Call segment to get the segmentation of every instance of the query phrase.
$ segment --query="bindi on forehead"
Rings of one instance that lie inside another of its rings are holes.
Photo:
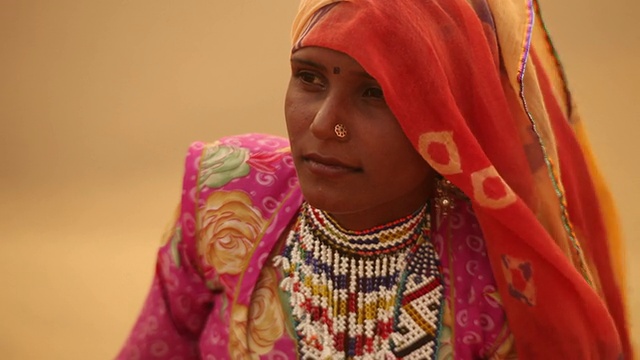
[[[339,66],[338,68],[337,66],[333,68],[333,74],[340,74],[341,70]]]

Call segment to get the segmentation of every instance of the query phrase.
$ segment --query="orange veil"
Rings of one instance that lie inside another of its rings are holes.
[[[593,158],[578,114],[568,92],[563,73],[539,15],[538,3],[534,0],[303,0],[293,27],[294,49],[305,46],[320,46],[346,53],[356,60],[381,84],[388,104],[413,145],[433,168],[452,182],[470,198],[483,231],[492,267],[511,329],[514,335],[519,359],[608,359],[633,358],[625,316],[623,253],[614,205]]]

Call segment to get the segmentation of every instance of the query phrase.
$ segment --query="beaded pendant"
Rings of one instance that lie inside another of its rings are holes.
[[[354,232],[343,229],[327,214],[304,203],[298,220],[287,239],[283,255],[274,257],[274,263],[282,268],[285,275],[280,287],[288,293],[299,342],[301,359],[435,359],[443,293],[443,287],[435,251],[429,239],[430,219],[427,205],[415,213],[402,219],[365,231]]]

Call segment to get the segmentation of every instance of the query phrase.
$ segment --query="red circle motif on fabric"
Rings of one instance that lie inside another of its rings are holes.
[[[445,144],[436,142],[431,142],[428,146],[427,150],[432,160],[440,164],[444,165],[448,165],[451,160],[449,152]]]
[[[482,185],[484,193],[488,198],[498,200],[503,198],[508,195],[503,182],[499,177],[489,177],[484,180]]]
[[[527,280],[525,279],[523,274],[519,268],[512,268],[511,270],[510,268],[512,279],[512,286],[517,290],[521,292],[525,292],[527,284]]]

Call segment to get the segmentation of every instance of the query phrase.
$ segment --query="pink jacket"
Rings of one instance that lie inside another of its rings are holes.
[[[181,206],[173,227],[159,251],[155,276],[147,299],[136,323],[117,359],[298,359],[296,336],[285,295],[278,285],[283,274],[271,262],[271,253],[283,232],[296,215],[303,200],[286,139],[258,133],[224,138],[212,144],[194,143],[189,149],[185,166]],[[432,237],[440,257],[445,288],[445,301],[441,317],[438,359],[505,358],[513,354],[513,338],[509,332],[488,261],[481,232],[468,202],[461,200],[454,212],[433,222]]]

